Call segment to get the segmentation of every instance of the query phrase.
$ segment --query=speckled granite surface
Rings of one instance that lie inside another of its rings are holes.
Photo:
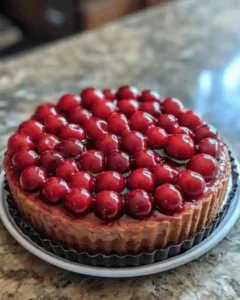
[[[216,126],[234,150],[236,156],[240,159],[240,124],[239,120],[240,102],[240,0],[231,0],[225,1],[211,0],[199,1],[180,1],[139,14],[104,28],[54,44],[44,49],[40,49],[33,53],[0,64],[0,145],[2,154],[5,147],[8,136],[22,120],[28,117],[39,102],[56,100],[65,91],[78,92],[82,86],[93,85],[98,87],[115,86],[125,83],[135,84],[140,90],[147,87],[159,90],[163,96],[170,95],[177,96],[188,106],[199,112],[210,122]],[[30,254],[15,242],[0,223],[0,299],[57,299],[61,300],[74,299],[114,299],[118,300],[191,299],[240,299],[240,220],[224,240],[210,252],[198,260],[168,272],[152,276],[120,280],[95,278],[68,273],[41,261]]]

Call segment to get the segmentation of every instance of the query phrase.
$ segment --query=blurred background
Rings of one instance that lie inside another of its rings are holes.
[[[151,6],[162,4],[172,0],[39,0],[35,1],[31,0],[0,0],[0,58],[8,57],[31,49],[42,44],[68,36],[78,32],[82,32],[85,30],[98,27],[108,22],[119,18],[125,15],[145,9]]]

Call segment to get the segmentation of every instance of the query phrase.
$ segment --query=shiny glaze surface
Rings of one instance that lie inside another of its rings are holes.
[[[239,94],[240,90],[239,73],[240,49],[239,31],[240,25],[240,0],[221,1],[213,0],[206,1],[186,0],[177,1],[145,11],[97,31],[74,37],[43,48],[38,49],[34,52],[0,64],[0,96],[1,154],[5,151],[8,137],[22,121],[26,119],[39,103],[58,98],[63,92],[78,92],[81,87],[94,85],[100,88],[107,86],[116,87],[129,81],[140,89],[149,88],[156,89],[163,95],[173,95],[180,98],[186,107],[190,107],[202,115],[206,120],[217,128],[237,157],[240,158]],[[78,275],[64,271],[39,260],[17,244],[4,227],[0,224],[1,271],[2,278],[0,285],[2,297],[16,299],[52,299],[71,300],[86,299],[97,300],[101,298],[108,300],[113,298],[117,300],[134,299],[179,299],[183,300],[194,299],[225,299],[234,300],[240,298],[239,285],[239,248],[240,222],[238,222],[224,241],[198,260],[173,270],[159,274],[139,278],[119,279],[102,279]]]

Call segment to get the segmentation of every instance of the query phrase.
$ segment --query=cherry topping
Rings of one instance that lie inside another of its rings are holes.
[[[15,154],[12,159],[12,163],[14,167],[20,170],[22,170],[26,168],[36,164],[37,163],[39,159],[39,155],[34,151],[32,150],[28,150],[24,149],[16,153]]]
[[[154,101],[161,102],[160,95],[155,91],[150,90],[148,89],[149,90],[144,90],[142,93],[140,98],[142,102],[149,102]]]
[[[217,131],[213,126],[206,124],[202,124],[196,128],[194,132],[195,136],[195,140],[197,143],[201,141],[202,139],[209,138],[216,138],[217,136]]]
[[[201,140],[198,146],[198,151],[199,153],[203,153],[208,154],[214,157],[215,158],[219,158],[220,153],[220,149],[219,144],[217,140],[212,138],[206,138],[202,140]]]
[[[103,153],[98,151],[93,150],[89,150],[81,155],[80,160],[80,165],[81,169],[92,173],[98,173],[103,171],[105,166],[105,159]]]
[[[151,150],[140,150],[134,154],[135,163],[138,168],[149,168],[149,169],[153,167],[157,164],[158,159],[158,155],[154,152]]]
[[[70,183],[73,188],[83,188],[90,191],[94,188],[94,179],[92,175],[84,171],[79,171],[72,175],[70,179]]]
[[[71,139],[64,140],[57,144],[55,148],[58,152],[60,152],[64,158],[71,158],[69,157],[75,158],[77,157],[85,151],[85,147],[78,139],[70,138]]]
[[[170,184],[162,184],[164,185],[160,185],[155,191],[154,196],[155,200],[155,204],[160,210],[173,211],[180,207],[181,207],[183,201],[181,193],[179,191],[174,185]]]
[[[96,195],[94,206],[94,209],[97,216],[104,220],[111,220],[115,219],[121,215],[123,207],[123,203],[120,195],[117,193],[113,191],[102,191]]]
[[[67,183],[62,179],[57,177],[51,177],[45,182],[42,189],[42,193],[44,197],[48,202],[52,203],[56,203],[64,199],[67,195],[69,191],[69,187]]]
[[[53,150],[49,150],[44,152],[43,152],[40,157],[40,161],[41,165],[45,167],[49,172],[54,172],[57,166],[63,161],[63,157],[57,152]]]
[[[145,132],[148,128],[154,124],[154,120],[152,116],[149,114],[145,112],[141,111],[137,111],[132,115],[130,120],[131,124],[131,128],[134,130],[142,132]]]
[[[118,150],[119,146],[119,141],[117,136],[113,134],[106,134],[103,138],[103,139],[97,141],[96,146],[95,146],[97,151],[98,150],[102,152],[106,155],[107,155],[114,151]]]
[[[105,98],[103,93],[99,90],[94,88],[87,88],[83,89],[80,95],[81,95],[82,100],[82,104],[86,107],[91,107],[93,104],[103,102]]]
[[[129,189],[142,189],[146,191],[152,191],[154,187],[155,183],[155,179],[153,174],[149,171],[147,169],[141,168],[139,169],[133,170],[130,174],[128,178],[128,185]]]
[[[157,186],[163,184],[168,183],[172,183],[174,179],[177,175],[178,173],[176,169],[175,169],[171,166],[167,164],[156,165],[152,170],[152,174],[153,173],[155,177],[156,183]]]
[[[41,137],[45,132],[45,126],[38,122],[38,121],[31,119],[30,120],[23,122],[19,127],[18,131],[23,133],[29,136],[32,141],[36,141],[40,139]]]
[[[140,105],[139,110],[142,111],[143,111],[155,117],[159,117],[161,113],[160,106],[159,102],[153,102],[149,101],[151,102],[144,102]]]
[[[125,181],[123,175],[120,174],[120,173],[113,171],[107,171],[100,173],[96,178],[96,191],[108,190],[111,191],[120,192],[124,189]]]
[[[152,127],[147,130],[146,134],[148,141],[148,145],[152,148],[156,149],[160,149],[166,146],[166,145],[168,141],[168,135],[166,131],[162,128],[158,127]]]
[[[181,160],[185,160],[190,158],[194,155],[195,151],[195,146],[193,141],[188,135],[184,134],[177,134],[169,137],[168,142],[166,148],[166,152],[170,157]]]
[[[53,150],[58,143],[59,143],[59,139],[54,135],[50,134],[45,134],[47,135],[41,136],[43,137],[39,140],[37,145],[39,152],[43,152],[49,150]]]
[[[91,109],[92,113],[94,116],[105,120],[113,113],[115,109],[115,105],[110,101],[105,101],[103,102],[94,104]]]
[[[218,170],[218,165],[216,159],[211,156],[207,154],[198,154],[191,158],[187,164],[187,169],[192,170],[200,174],[205,178],[203,179],[209,180],[215,178],[217,174]]]
[[[174,115],[170,114],[164,114],[162,115],[158,118],[159,126],[166,130],[167,132],[171,132],[178,124],[178,120],[177,119]]]
[[[204,190],[206,186],[206,184],[203,177],[199,174],[195,172],[187,170],[183,170],[185,171],[180,172],[175,179],[175,184],[179,187],[183,194],[194,196],[196,196],[203,193]]]
[[[88,136],[89,135],[91,138],[96,139],[101,139],[107,132],[107,123],[103,120],[93,117],[89,119],[89,120],[85,125],[85,130]]]
[[[21,173],[20,180],[20,184],[23,189],[27,191],[34,191],[40,189],[44,183],[47,178],[47,172],[45,168],[41,167],[34,166],[30,166]]]
[[[61,138],[66,139],[70,138],[74,138],[80,140],[86,139],[85,138],[85,133],[83,129],[80,126],[76,124],[66,124],[61,130],[60,134]]]
[[[52,133],[53,134],[57,134],[61,131],[62,127],[66,125],[67,123],[67,122],[66,118],[60,115],[54,115],[47,118],[47,119],[45,123],[47,127],[48,132]]]
[[[34,147],[34,143],[30,140],[29,136],[28,136],[23,133],[15,133],[9,138],[8,143],[8,150],[9,154],[13,154],[21,150],[26,149],[33,149]]]
[[[192,138],[194,138],[194,134],[193,133],[189,128],[182,126],[176,126],[178,127],[174,127],[171,131],[171,134],[185,134],[189,135]]]
[[[116,98],[119,100],[126,99],[138,99],[139,93],[139,91],[134,87],[132,86],[127,85],[120,87],[117,92],[116,94]]]
[[[119,111],[128,117],[130,117],[133,113],[137,111],[139,107],[139,103],[135,100],[126,100],[126,99],[118,102],[117,104]]]
[[[108,118],[107,123],[108,121],[108,127],[109,131],[115,134],[120,135],[124,132],[127,131],[129,131],[129,126],[128,121],[125,115],[123,114],[118,113],[114,113]]]
[[[112,101],[116,99],[115,93],[117,92],[113,89],[105,89],[104,88],[103,93],[106,99]]]
[[[127,152],[134,153],[138,151],[142,150],[146,148],[146,142],[144,137],[140,132],[136,131],[131,131],[123,134],[122,139],[122,143],[124,148]]]
[[[76,189],[78,188],[74,189],[72,189],[67,195],[65,200],[64,203],[65,208],[72,213],[77,214],[81,214],[85,213],[89,211],[91,207],[93,202],[91,194],[85,189],[83,188]]]
[[[183,105],[182,104],[178,99],[169,97],[163,101],[162,108],[164,114],[171,114],[177,117],[179,116],[183,109]]]
[[[183,112],[179,115],[179,123],[184,126],[190,128],[192,130],[193,130],[197,127],[203,123],[203,122],[199,116],[194,112],[190,110]]]
[[[76,108],[80,105],[81,99],[80,97],[73,94],[64,94],[60,99],[58,105],[59,110],[62,112],[66,113],[70,112]]]
[[[60,163],[56,169],[55,175],[60,178],[65,179],[63,180],[68,181],[73,174],[78,171],[77,165],[76,164],[71,158]]]
[[[84,125],[91,117],[91,113],[87,110],[80,107],[78,107],[76,108],[68,114],[68,120],[73,123],[81,125]]]
[[[144,190],[138,189],[134,189],[136,190],[129,191],[126,195],[126,200],[125,205],[127,213],[132,216],[141,219],[149,216],[151,213],[153,205],[153,200],[151,196],[146,192]]]
[[[54,105],[50,103],[46,103],[38,106],[34,115],[34,118],[39,121],[43,123],[44,123],[47,118],[52,115],[57,115],[57,113],[56,109]]]
[[[130,158],[128,154],[124,152],[116,151],[109,155],[107,159],[107,163],[108,169],[113,170],[118,172],[123,173],[129,170],[130,166]]]

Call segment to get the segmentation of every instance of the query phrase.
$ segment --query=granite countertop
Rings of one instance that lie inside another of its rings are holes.
[[[160,6],[91,32],[58,42],[25,55],[0,63],[0,148],[2,156],[8,137],[20,122],[26,118],[40,102],[57,100],[60,95],[68,91],[78,93],[83,86],[116,87],[125,83],[136,85],[139,89],[150,88],[158,90],[164,96],[170,95],[179,97],[185,104],[204,116],[206,120],[216,126],[234,151],[236,156],[240,159],[240,124],[239,120],[240,102],[240,0],[221,1],[217,0],[193,1],[175,1],[164,6]],[[15,242],[0,222],[0,299],[40,299],[44,300],[91,299],[151,300],[158,299],[240,299],[240,220],[224,240],[208,253],[199,259],[186,265],[170,271],[155,275],[121,280],[115,279],[104,279],[78,275],[64,271],[48,264],[33,256]]]

